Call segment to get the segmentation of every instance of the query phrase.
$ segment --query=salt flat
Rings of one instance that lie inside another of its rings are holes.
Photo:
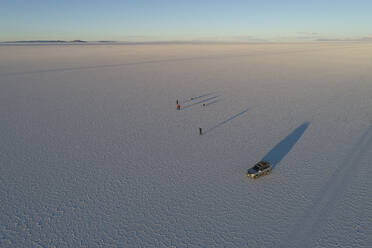
[[[352,42],[227,44],[89,45],[0,45],[0,201],[0,247],[372,247],[372,97],[372,43]],[[264,157],[275,164],[271,175],[254,180],[245,177],[245,171]],[[182,110],[176,111],[176,99],[180,99]],[[198,135],[198,127],[203,127],[204,135]],[[200,105],[214,101],[208,107]],[[205,95],[194,100],[189,98]]]

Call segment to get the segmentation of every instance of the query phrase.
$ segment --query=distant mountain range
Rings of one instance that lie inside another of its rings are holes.
[[[8,41],[0,41],[0,44],[36,44],[34,45],[41,44],[82,44],[88,43],[92,45],[102,43],[112,43],[130,45],[145,45],[168,44],[214,44],[247,43],[258,43],[277,42],[275,41],[266,40],[260,39],[248,39],[246,40],[242,39],[240,40],[225,41],[219,40],[187,40],[183,41],[183,40],[145,41],[118,41],[104,40],[94,41],[74,40],[70,41],[60,40],[30,40]],[[324,42],[372,42],[372,36],[365,36],[367,37],[355,38],[319,38],[317,39],[315,38],[307,41]]]
[[[3,43],[85,43],[88,41],[78,40],[69,41],[59,40],[23,40],[19,41],[10,41],[0,42]]]
[[[372,41],[372,37],[363,37],[361,38],[353,39],[353,38],[337,39],[338,38],[332,39],[333,38],[325,39],[327,38],[320,39],[315,40],[317,41],[347,41],[345,42],[354,41],[358,41],[362,42],[364,41],[368,42]]]

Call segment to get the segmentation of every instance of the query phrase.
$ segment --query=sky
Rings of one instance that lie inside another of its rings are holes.
[[[301,40],[324,39],[357,39],[363,37],[372,37],[372,0],[244,0],[185,0],[181,1],[173,0],[88,0],[0,0],[0,41],[29,40],[71,40],[78,39],[91,41],[104,40],[131,41],[201,40],[234,40],[238,41],[263,40]]]

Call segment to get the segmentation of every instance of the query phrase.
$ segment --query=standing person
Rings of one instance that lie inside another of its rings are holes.
[[[204,134],[202,132],[202,128],[199,127],[199,135],[200,135]]]

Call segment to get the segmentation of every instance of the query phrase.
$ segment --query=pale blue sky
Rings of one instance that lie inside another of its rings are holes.
[[[0,41],[19,40],[52,39],[70,40],[74,39],[93,40],[131,40],[135,41],[160,40],[191,40],[195,39],[242,40],[248,40],[252,38],[267,39],[297,39],[301,40],[323,38],[356,38],[372,35],[372,0],[309,0],[305,1],[295,0],[199,0],[178,1],[174,0],[136,0],[130,1],[106,0],[91,0],[87,1],[79,0],[2,0],[0,4]]]

